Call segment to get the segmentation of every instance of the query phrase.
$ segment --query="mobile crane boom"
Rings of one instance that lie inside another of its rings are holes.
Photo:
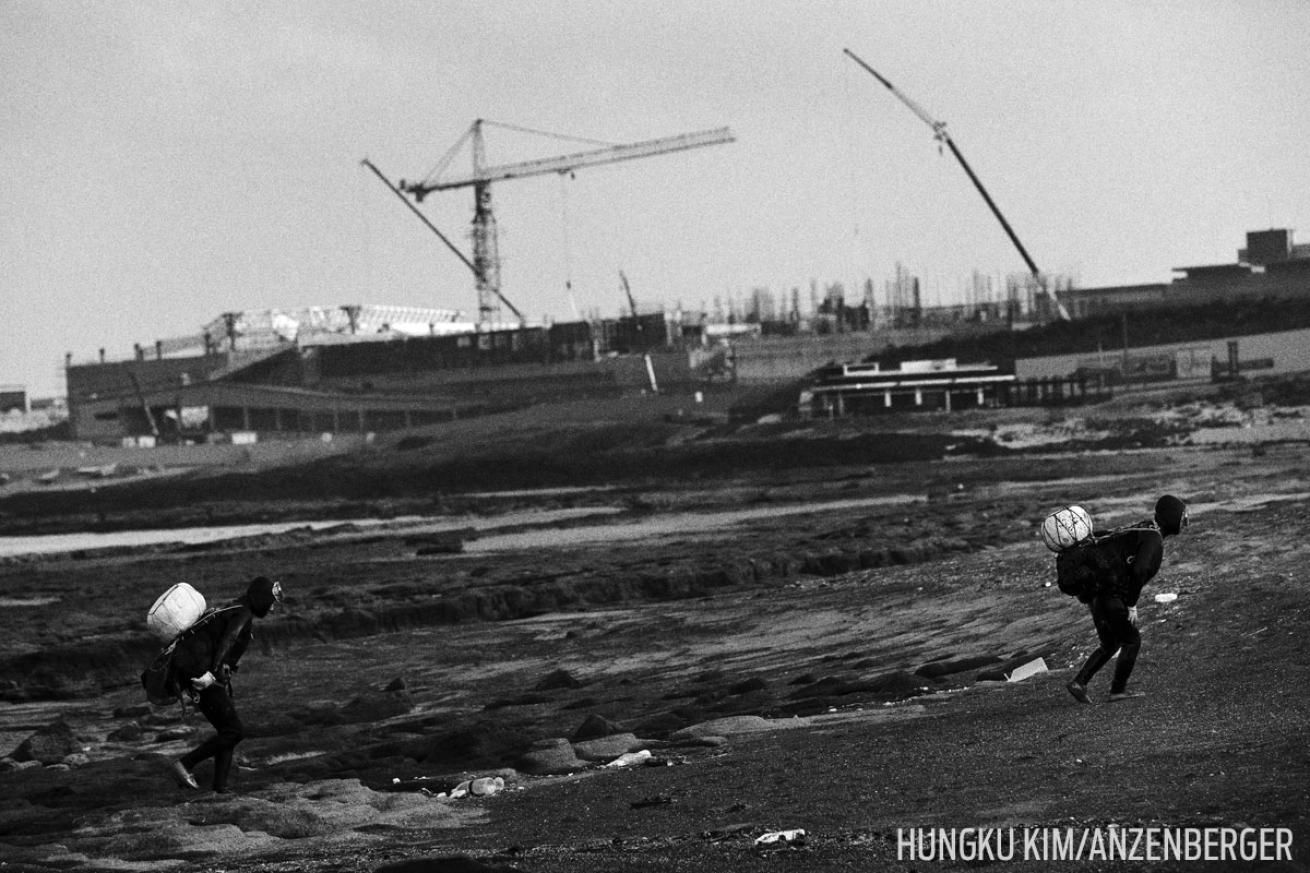
[[[938,142],[945,143],[959,162],[977,189],[1034,276],[1040,278],[1040,271],[995,203],[957,147],[947,131],[945,122],[937,121],[919,105],[901,92],[889,81],[858,56],[848,49],[843,49],[844,53],[871,74],[933,130],[934,137]]]

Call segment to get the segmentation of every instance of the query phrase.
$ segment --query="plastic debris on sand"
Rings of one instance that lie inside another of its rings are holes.
[[[652,758],[652,753],[648,750],[644,750],[626,753],[603,765],[608,768],[616,768],[630,766],[644,763]]]
[[[785,843],[789,844],[803,842],[807,832],[803,829],[792,829],[780,831],[769,832],[762,835],[755,840],[755,845],[764,845],[781,843]]]

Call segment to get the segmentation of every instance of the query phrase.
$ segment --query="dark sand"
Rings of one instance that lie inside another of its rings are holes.
[[[1181,445],[1214,409],[1183,418],[1121,402],[1062,414],[998,415],[739,429],[660,417],[597,425],[513,418],[427,432],[305,467],[266,467],[234,483],[218,467],[59,503],[0,502],[10,530],[181,523],[182,518],[336,518],[417,513],[486,519],[530,508],[595,508],[567,525],[651,523],[737,509],[780,509],[742,523],[572,545],[559,534],[530,549],[491,554],[409,525],[263,536],[217,545],[55,555],[0,563],[0,764],[0,870],[370,871],[409,860],[412,869],[614,870],[961,869],[978,863],[898,860],[897,828],[1174,826],[1291,828],[1295,860],[1260,869],[1304,870],[1310,857],[1310,757],[1303,737],[1310,712],[1307,595],[1302,525],[1310,499],[1310,449],[1304,441],[1268,445],[1237,427],[1229,444]],[[151,650],[143,612],[164,587],[184,579],[221,603],[257,573],[281,575],[290,595],[287,612],[262,624],[234,685],[249,736],[239,749],[234,796],[188,793],[167,781],[162,766],[210,730],[198,714],[146,707],[136,679]],[[1035,538],[1043,514],[1075,501],[1109,524],[1136,520],[1166,491],[1193,503],[1193,529],[1168,545],[1166,564],[1140,604],[1144,644],[1134,681],[1145,699],[1107,705],[1108,667],[1093,685],[1094,706],[1078,705],[1062,688],[1095,641],[1085,610],[1050,586],[1054,559]],[[471,777],[501,777],[506,788],[490,796],[439,797]],[[820,512],[792,507],[889,496],[908,502]],[[1194,869],[1196,864],[1091,862],[1077,870]],[[507,486],[579,484],[595,489],[472,495]],[[1008,683],[1004,673],[1040,656],[1049,671]],[[763,833],[804,828],[804,841],[756,845]],[[627,768],[602,767],[623,753],[646,750],[651,760]],[[1018,862],[987,862],[986,870],[1047,869]]]

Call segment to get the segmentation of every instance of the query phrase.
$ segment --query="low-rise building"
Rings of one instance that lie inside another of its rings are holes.
[[[1172,272],[1180,274],[1168,283],[1071,289],[1060,292],[1060,300],[1074,319],[1112,312],[1146,308],[1176,308],[1202,305],[1220,300],[1263,299],[1310,299],[1310,244],[1295,244],[1290,228],[1247,232],[1247,247],[1238,250],[1236,263],[1175,267]]]
[[[877,362],[835,364],[818,370],[812,383],[801,392],[798,405],[801,416],[828,417],[899,409],[916,410],[946,410],[995,406],[998,401],[998,393],[1015,380],[1014,374],[1000,372],[998,367],[985,363],[959,365],[955,359],[904,361],[895,369],[884,369]]]

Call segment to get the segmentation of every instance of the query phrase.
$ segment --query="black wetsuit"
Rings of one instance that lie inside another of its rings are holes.
[[[210,672],[217,680],[198,693],[197,706],[216,731],[215,735],[181,758],[181,762],[188,772],[204,760],[214,758],[213,789],[217,792],[226,791],[235,748],[244,738],[244,730],[233,701],[230,679],[252,638],[254,618],[266,616],[275,602],[270,582],[262,577],[252,582],[246,594],[201,621],[179,645],[173,661],[179,687],[192,688],[191,680]]]
[[[1110,690],[1111,694],[1124,693],[1141,645],[1141,635],[1129,618],[1129,609],[1136,606],[1143,586],[1159,571],[1163,557],[1163,536],[1155,523],[1147,522],[1117,534],[1107,544],[1115,550],[1115,563],[1126,569],[1102,580],[1097,592],[1089,604],[1100,645],[1089,657],[1074,681],[1085,687],[1099,670],[1119,651]]]

